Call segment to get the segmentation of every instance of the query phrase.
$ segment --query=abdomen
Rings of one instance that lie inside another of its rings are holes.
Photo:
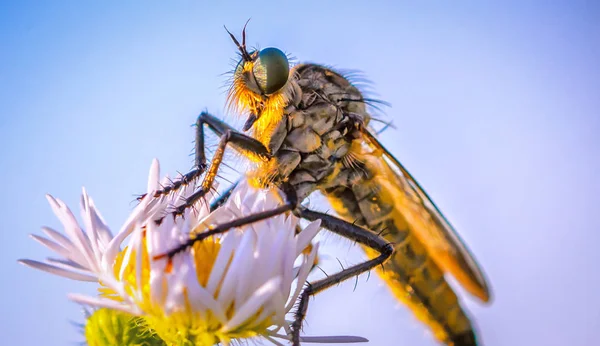
[[[460,346],[470,346],[477,345],[473,328],[455,293],[445,280],[443,273],[430,257],[425,247],[410,230],[400,210],[394,205],[394,193],[402,193],[390,185],[391,181],[384,181],[386,174],[375,172],[365,165],[362,169],[361,179],[353,183],[329,188],[324,191],[336,212],[343,218],[367,228],[376,233],[382,232],[382,236],[394,245],[395,250],[393,255],[383,266],[383,270],[378,269],[378,273],[388,285],[397,299],[405,303],[413,312],[417,318],[429,326],[437,339],[449,345]],[[368,255],[373,258],[378,254],[370,249],[364,248]]]

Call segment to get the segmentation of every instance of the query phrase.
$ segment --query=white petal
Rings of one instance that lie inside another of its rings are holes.
[[[242,237],[240,244],[234,253],[233,259],[226,274],[221,287],[218,298],[219,303],[223,306],[228,306],[234,299],[236,293],[236,289],[240,286],[238,280],[243,271],[247,270],[249,261],[251,260],[253,253],[254,238],[248,235],[251,232],[245,232]]]
[[[100,308],[107,308],[121,311],[135,315],[139,315],[141,313],[134,306],[126,305],[119,302],[113,300],[93,297],[77,294],[68,294],[67,297],[71,300],[80,304]]]
[[[285,317],[286,312],[284,308],[285,299],[281,291],[276,290],[273,295],[270,301],[264,304],[269,306],[268,308],[262,309],[261,314],[256,318],[248,325],[248,329],[257,327],[261,323],[267,318],[271,316],[273,325],[281,325],[286,324]]]
[[[113,237],[112,233],[105,220],[99,211],[96,207],[92,199],[91,198],[89,199],[90,207],[94,209],[94,212],[97,217],[97,221],[96,221],[98,229],[97,230],[101,240],[104,245],[108,244]]]
[[[142,257],[144,252],[143,247],[142,234],[140,229],[133,237],[135,238],[134,242],[131,247],[136,249],[135,253],[136,257],[135,262],[135,273],[137,285],[137,295],[138,293],[137,299],[142,300],[143,298],[143,291],[142,293],[143,285],[141,284],[143,281],[142,277],[143,273],[143,262]]]
[[[150,169],[147,186],[147,194],[151,194],[153,193],[160,188],[159,186],[160,180],[159,182],[160,174],[160,164],[159,162],[156,158],[152,161]]]
[[[58,266],[63,265],[70,268],[81,271],[88,271],[87,269],[72,261],[73,260],[65,259],[54,258],[48,257],[50,258],[46,258],[46,262],[50,264],[54,264]]]
[[[298,255],[306,248],[321,229],[321,220],[319,219],[312,222],[297,235],[297,242],[296,255]]]
[[[318,247],[316,243],[308,257],[303,264],[300,269],[296,283],[296,288],[294,293],[291,297],[286,306],[286,311],[290,311],[295,303],[304,285],[316,258]]]
[[[231,266],[238,265],[242,265],[246,268],[244,268],[238,272],[239,274],[236,279],[236,285],[235,301],[237,306],[247,299],[253,292],[255,287],[252,286],[252,279],[255,274],[254,266],[248,265],[254,263],[254,258],[256,239],[256,233],[251,231],[249,232],[245,232],[243,237],[249,239],[244,247],[244,239],[242,239],[242,245],[244,248],[238,250],[236,256],[233,261]],[[262,268],[256,268],[259,273]]]
[[[70,252],[66,249],[60,245],[52,241],[37,235],[31,234],[30,233],[30,237],[36,241],[40,243],[52,251],[65,258],[69,258]]]
[[[97,227],[96,223],[97,219],[89,202],[89,197],[86,192],[85,188],[82,188],[82,202],[83,206],[82,211],[82,218],[84,222],[86,230],[86,237],[90,246],[91,250],[91,255],[93,256],[93,260],[90,264],[90,269],[95,272],[100,271],[100,267],[101,255],[98,242],[98,238]]]
[[[74,262],[70,260],[65,260],[49,258],[46,260],[46,264],[47,263],[66,270],[75,272],[79,272],[91,275],[96,277],[97,275],[94,273],[89,271],[89,269],[81,267],[81,266]]]
[[[161,268],[154,264],[151,264],[150,276],[149,280],[150,292],[150,300],[154,305],[161,306],[165,304],[167,298],[168,290],[168,282],[167,275],[164,271],[167,263],[167,259],[161,260],[163,267]]]
[[[151,199],[152,198],[143,198],[142,200],[130,215],[127,220],[124,224],[121,229],[108,245],[103,257],[102,262],[102,266],[105,270],[109,270],[111,268],[116,256],[120,251],[120,247],[122,243],[129,234],[134,230],[136,222],[140,219],[145,208]]]
[[[86,235],[81,230],[74,216],[68,207],[60,200],[55,198],[50,195],[46,195],[48,201],[55,214],[63,224],[66,233],[72,242],[83,256],[88,266],[94,261],[94,256]]]
[[[224,333],[233,330],[244,323],[247,319],[251,317],[262,307],[264,307],[265,303],[269,300],[278,289],[282,279],[278,277],[272,279],[267,282],[256,291],[254,293],[239,309],[237,309],[234,315],[227,324],[222,327],[220,331]]]
[[[287,293],[289,296],[289,289],[291,289],[291,284],[294,279],[294,274],[293,269],[295,261],[298,256],[293,249],[297,247],[296,242],[297,238],[295,234],[295,229],[291,228],[287,233],[287,238],[284,239],[285,243],[285,250],[282,254],[281,265],[281,269],[283,273],[284,284],[288,289]]]
[[[48,227],[42,227],[42,232],[46,234],[49,238],[53,240],[60,245],[65,248],[71,250],[75,247],[74,246],[70,240],[66,237],[60,233]]]
[[[279,275],[278,266],[279,268],[278,262],[280,262],[281,249],[276,242],[277,234],[272,237],[266,228],[261,228],[256,231],[257,239],[256,249],[254,261],[251,268],[257,268],[257,270],[253,270],[252,281],[248,284],[248,288],[251,292],[260,286],[269,279],[275,276]],[[262,223],[260,222],[255,225],[262,225]],[[260,227],[255,227],[256,229]]]
[[[75,272],[44,263],[32,260],[22,259],[18,260],[18,262],[24,265],[56,275],[75,280],[79,281],[96,282],[98,281],[97,277],[92,275]]]
[[[285,345],[281,343],[276,340],[272,337],[268,335],[263,335],[264,338],[273,344],[277,346],[283,346]],[[285,338],[286,340],[288,339],[286,338]]]
[[[178,264],[176,275],[180,277],[172,281],[177,281],[181,283],[183,287],[186,287],[188,302],[181,306],[186,306],[191,305],[193,310],[200,311],[211,310],[220,323],[225,323],[227,320],[224,307],[218,303],[211,293],[199,284],[197,278],[193,260],[189,252],[176,257],[181,257],[183,263]]]
[[[98,275],[98,281],[103,283],[103,285],[111,289],[118,295],[126,301],[130,303],[132,302],[132,298],[129,296],[125,290],[125,285],[122,281],[117,281],[113,274],[112,273],[108,274],[102,274]]]
[[[148,252],[149,256],[155,256],[163,254],[167,252],[178,245],[177,238],[173,236],[172,232],[175,226],[174,221],[172,217],[165,217],[160,225],[158,225],[153,221],[146,222],[146,232]]]
[[[225,236],[221,238],[221,245],[216,259],[211,270],[210,276],[206,286],[207,291],[213,296],[215,295],[219,285],[222,281],[223,276],[225,276],[232,256],[235,249],[237,249],[241,238],[240,234],[234,230],[230,230]]]

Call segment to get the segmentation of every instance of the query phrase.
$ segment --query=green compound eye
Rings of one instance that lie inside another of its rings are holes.
[[[266,48],[261,50],[254,64],[253,73],[259,87],[263,93],[268,94],[274,93],[281,89],[286,84],[289,73],[289,63],[285,54],[280,50],[276,48]]]

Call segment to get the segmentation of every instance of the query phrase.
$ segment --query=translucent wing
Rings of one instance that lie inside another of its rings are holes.
[[[396,177],[398,185],[405,193],[397,197],[403,199],[399,204],[408,206],[408,208],[403,208],[402,212],[415,235],[423,242],[433,260],[446,272],[450,272],[466,290],[483,301],[488,302],[491,297],[490,288],[484,275],[470,251],[451,225],[418,183],[395,157],[367,130],[362,130],[368,141],[385,156],[388,165],[394,166],[398,169],[390,169]]]

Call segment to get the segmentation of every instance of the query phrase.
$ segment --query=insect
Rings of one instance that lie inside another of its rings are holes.
[[[245,26],[240,42],[228,31],[240,54],[240,60],[234,72],[228,95],[228,106],[247,117],[241,133],[205,111],[197,119],[195,146],[195,168],[173,185],[157,192],[158,196],[204,175],[201,187],[174,212],[180,212],[210,191],[227,147],[231,147],[254,163],[256,168],[246,176],[255,186],[280,188],[286,196],[285,204],[271,211],[262,212],[210,228],[206,232],[194,235],[186,242],[161,256],[170,258],[195,242],[237,226],[253,222],[291,211],[300,217],[310,220],[321,219],[323,227],[361,244],[371,259],[310,284],[301,295],[293,325],[293,345],[299,345],[299,332],[306,313],[309,297],[339,282],[381,265],[380,275],[391,289],[396,298],[404,302],[432,331],[437,339],[448,345],[461,346],[478,345],[473,325],[454,292],[443,276],[451,273],[469,293],[487,303],[491,298],[490,288],[482,271],[462,240],[421,187],[405,168],[379,141],[369,126],[373,116],[367,111],[368,99],[345,77],[331,69],[317,64],[301,64],[291,67],[285,54],[277,48],[247,51]],[[312,211],[299,204],[316,190],[326,196],[338,216]],[[204,126],[221,137],[211,163],[207,164],[204,145]]]

